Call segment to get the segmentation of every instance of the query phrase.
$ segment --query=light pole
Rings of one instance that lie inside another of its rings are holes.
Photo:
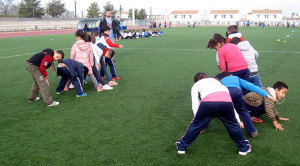
[[[75,18],[77,18],[77,17],[76,14],[77,15],[76,11],[76,7],[77,1],[74,1],[75,6]]]

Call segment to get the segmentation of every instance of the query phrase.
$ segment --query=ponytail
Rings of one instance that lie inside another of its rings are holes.
[[[91,36],[91,40],[94,45],[96,42],[96,36],[99,36],[99,32],[95,30],[93,32],[92,30]]]
[[[88,39],[87,38],[87,32],[81,30],[77,30],[75,33],[76,38],[77,37],[81,37],[79,38],[83,39],[86,43]]]

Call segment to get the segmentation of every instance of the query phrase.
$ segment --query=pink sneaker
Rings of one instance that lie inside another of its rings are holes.
[[[66,85],[65,84],[64,90],[67,91],[69,90],[69,87]]]
[[[97,90],[98,92],[103,91],[103,88],[100,84],[97,88]]]
[[[118,83],[114,81],[111,81],[107,83],[109,84],[107,85],[111,86],[118,85]]]

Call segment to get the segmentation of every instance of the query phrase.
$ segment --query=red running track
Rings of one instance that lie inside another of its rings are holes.
[[[6,38],[18,37],[31,36],[36,36],[49,35],[66,34],[75,33],[76,31],[76,29],[70,29],[66,30],[54,30],[40,31],[36,31],[20,32],[4,32],[0,33],[0,37],[1,39]]]

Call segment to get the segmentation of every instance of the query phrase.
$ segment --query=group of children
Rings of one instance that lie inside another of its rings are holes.
[[[239,155],[246,155],[250,152],[252,147],[244,137],[241,128],[245,128],[249,135],[254,138],[258,136],[258,132],[252,122],[263,123],[258,117],[266,113],[272,122],[276,130],[284,130],[282,125],[276,121],[287,121],[290,119],[281,117],[276,109],[276,103],[285,97],[288,87],[285,83],[278,81],[271,87],[263,88],[259,77],[258,68],[256,61],[258,55],[257,51],[253,48],[249,42],[242,38],[242,34],[238,32],[238,26],[232,25],[227,28],[226,34],[226,38],[219,34],[214,34],[213,38],[208,41],[207,48],[217,49],[217,62],[221,73],[215,76],[211,77],[204,73],[197,73],[194,78],[194,84],[191,91],[192,101],[192,108],[194,117],[186,131],[183,137],[176,142],[177,148],[179,154],[184,154],[187,147],[196,139],[199,134],[205,133],[210,121],[214,117],[218,117],[223,123],[229,134],[239,149]]]
[[[150,29],[151,30],[145,29],[138,30],[140,29],[136,30],[131,30],[125,31],[121,30],[121,38],[124,39],[133,39],[147,37],[159,36],[163,36],[164,34],[164,32],[160,29],[157,30],[155,29],[156,30]]]
[[[64,52],[60,50],[55,51],[51,49],[46,49],[41,52],[34,55],[27,62],[27,69],[31,74],[34,80],[28,101],[35,101],[39,100],[38,94],[40,90],[47,107],[59,105],[59,102],[54,101],[49,93],[49,83],[46,70],[48,68],[52,65],[53,70],[56,71],[53,61],[58,61],[57,71],[57,75],[62,77],[56,89],[56,94],[60,94],[64,91],[68,91],[71,86],[75,87],[77,93],[77,97],[87,96],[87,93],[84,93],[83,89],[83,85],[87,83],[85,80],[86,76],[89,76],[96,90],[99,92],[103,90],[110,90],[114,88],[112,86],[118,85],[117,80],[121,80],[116,75],[113,59],[115,52],[113,48],[123,48],[123,46],[112,42],[109,37],[110,27],[105,27],[101,29],[102,34],[100,38],[99,31],[93,31],[90,35],[81,30],[76,31],[75,36],[77,40],[72,47],[70,55],[70,59],[64,59]],[[106,84],[103,79],[104,74],[108,80]],[[110,67],[111,77],[107,69],[107,65]]]

